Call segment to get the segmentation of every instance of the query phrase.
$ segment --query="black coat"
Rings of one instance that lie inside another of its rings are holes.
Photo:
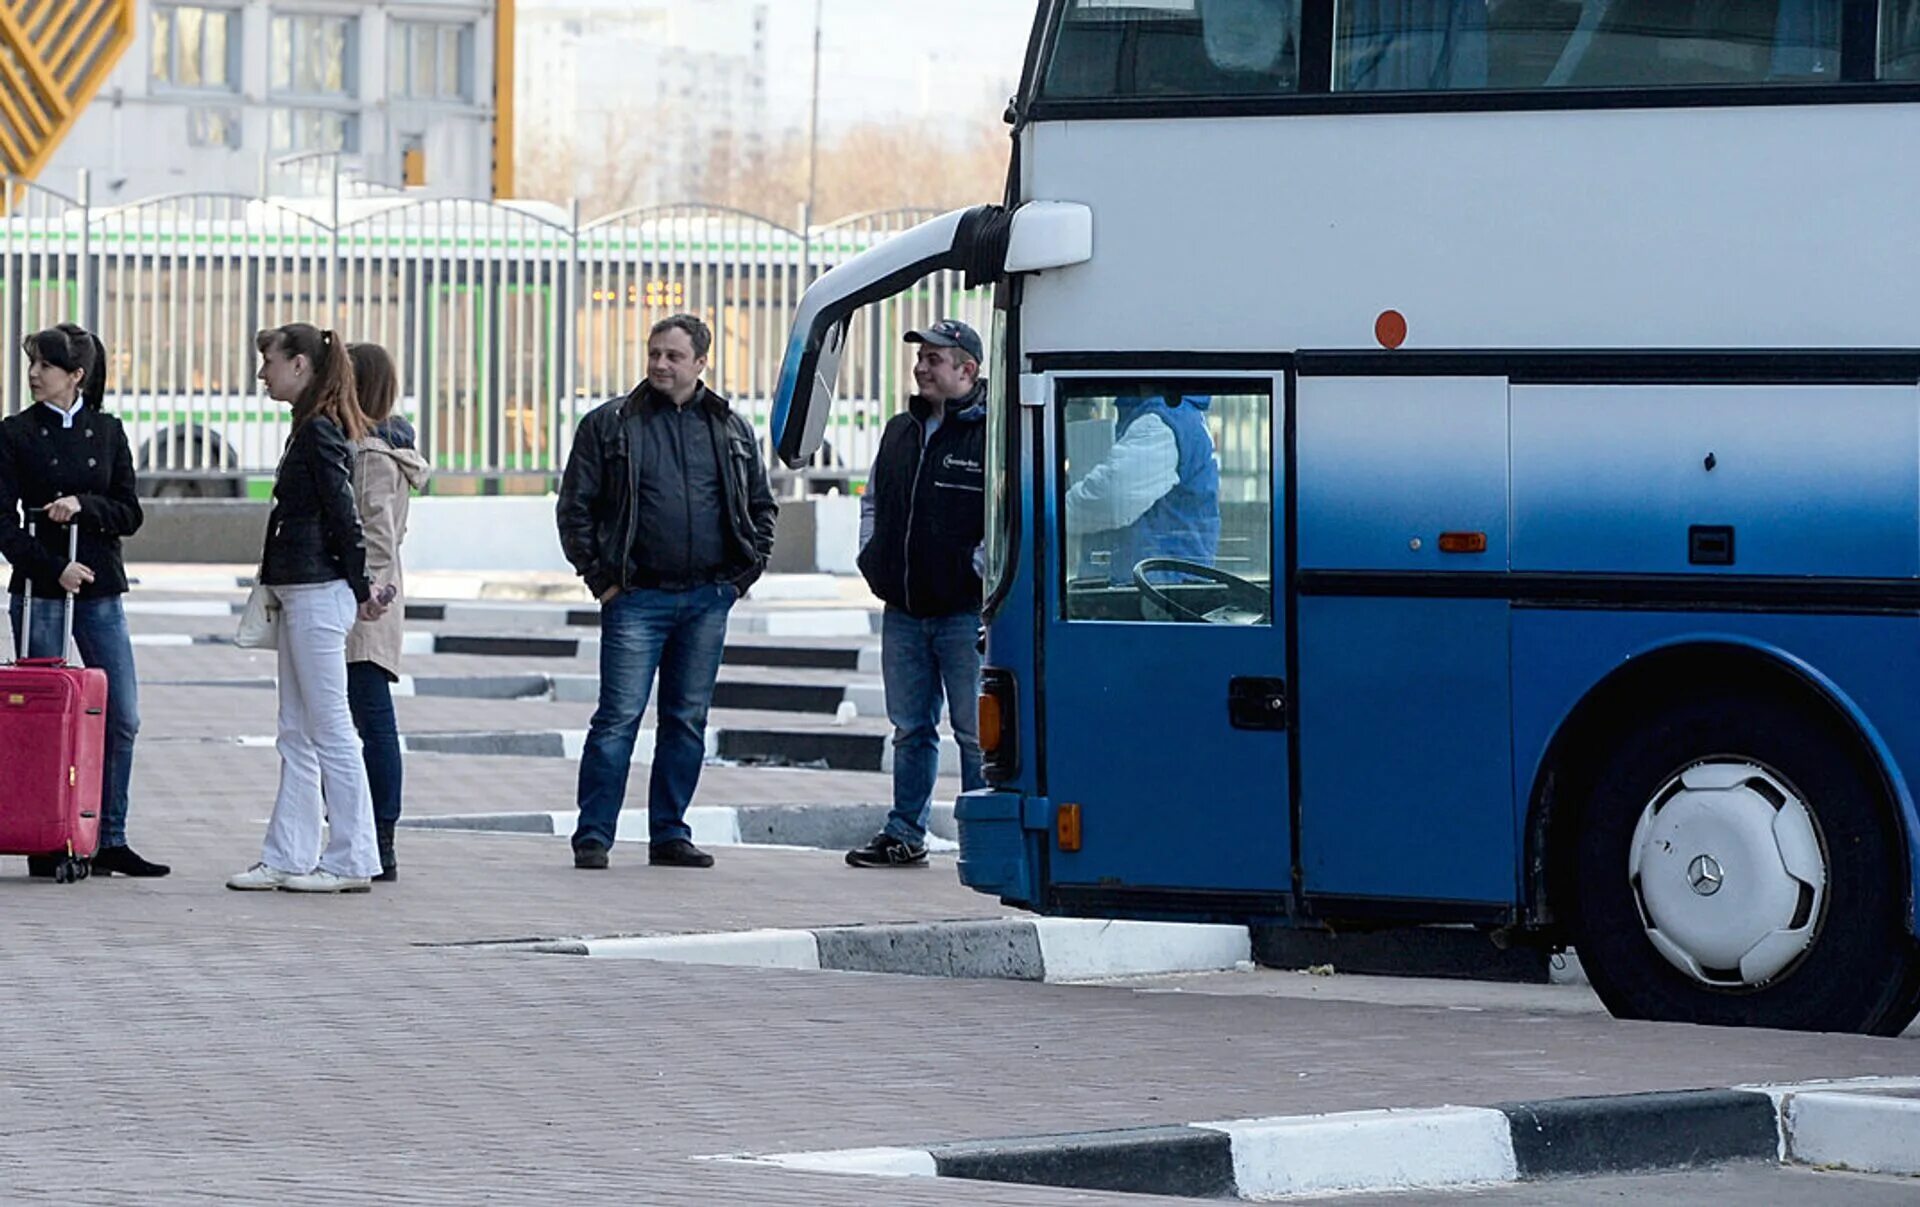
[[[631,454],[629,420],[656,391],[644,382],[627,397],[602,404],[580,421],[562,480],[555,516],[564,553],[596,599],[612,587],[632,588],[629,553],[642,541],[668,539],[672,535],[639,531],[633,476],[640,460]],[[764,571],[772,552],[778,506],[773,498],[751,425],[731,409],[726,399],[703,387],[688,405],[698,407],[709,423],[714,445],[724,458],[725,532],[733,554],[729,564],[739,568],[728,580],[743,594]]]
[[[874,530],[859,554],[858,565],[874,594],[886,603],[922,619],[979,611],[983,587],[973,558],[984,537],[985,382],[966,398],[952,404],[929,440],[923,435],[931,405],[917,397],[884,428],[866,486],[873,501]]]
[[[42,403],[0,421],[0,552],[13,567],[10,592],[21,594],[30,576],[36,598],[52,598],[63,594],[57,579],[68,563],[68,529],[38,516],[38,541],[27,536],[20,512],[71,495],[80,500],[78,561],[93,571],[96,578],[79,592],[83,599],[115,595],[128,591],[120,540],[137,532],[143,521],[131,451],[121,420],[104,411],[81,408],[71,429],[63,428],[61,416]]]
[[[345,579],[359,602],[367,601],[371,593],[366,567],[366,554],[352,478],[355,451],[340,428],[331,420],[317,416],[302,423],[291,436],[276,475],[259,581],[267,585],[297,585]]]

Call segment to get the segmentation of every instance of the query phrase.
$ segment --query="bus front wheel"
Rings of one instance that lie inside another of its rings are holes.
[[[1572,936],[1593,987],[1610,1011],[1621,1018],[1897,1035],[1920,1009],[1920,950],[1907,926],[1905,846],[1878,776],[1836,716],[1774,696],[1745,693],[1691,697],[1652,711],[1619,735],[1600,763],[1572,842]]]

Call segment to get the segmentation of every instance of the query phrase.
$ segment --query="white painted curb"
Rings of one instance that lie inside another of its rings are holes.
[[[1882,1096],[1868,1092],[1825,1091],[1787,1095],[1781,1119],[1789,1160],[1807,1165],[1843,1167],[1864,1172],[1909,1176],[1920,1175],[1920,1099]]]
[[[1226,1133],[1230,1137],[1238,1198],[1263,1201],[1301,1194],[1429,1189],[1518,1181],[1519,1174],[1508,1118],[1500,1111],[1481,1108],[1444,1107],[1429,1109],[1363,1111],[1315,1116],[1200,1122],[1192,1126]]]
[[[129,599],[124,602],[123,609],[128,615],[152,615],[182,617],[227,617],[235,615],[228,601],[174,601]]]
[[[743,1163],[773,1166],[799,1171],[866,1175],[892,1177],[937,1176],[937,1168],[931,1153],[918,1149],[878,1147],[832,1151],[787,1153],[741,1159]]]
[[[583,944],[589,957],[624,959],[650,959],[679,963],[819,971],[818,944],[812,932],[804,930],[767,929],[725,933],[588,940]]]
[[[1034,919],[1046,981],[1052,982],[1228,969],[1251,960],[1250,933],[1245,926],[1214,925],[1042,917]]]

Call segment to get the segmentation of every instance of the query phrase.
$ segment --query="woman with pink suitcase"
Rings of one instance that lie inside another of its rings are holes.
[[[64,658],[66,651],[64,594],[73,593],[72,640],[86,666],[104,671],[107,682],[104,755],[98,816],[99,846],[91,861],[91,871],[139,877],[166,876],[169,867],[143,859],[127,843],[126,830],[133,751],[139,725],[136,667],[121,597],[128,589],[120,541],[138,530],[143,520],[131,450],[121,421],[103,409],[106,357],[100,339],[77,325],[62,324],[26,337],[22,347],[29,360],[28,385],[36,404],[0,422],[0,552],[12,566],[10,616],[16,647],[22,658]],[[29,857],[29,872],[38,877],[55,877],[62,862],[51,855]],[[31,633],[22,633],[25,596],[29,583],[39,606],[33,610]],[[29,535],[20,511],[38,512],[37,534]]]

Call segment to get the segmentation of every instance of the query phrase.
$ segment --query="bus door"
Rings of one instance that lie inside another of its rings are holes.
[[[1201,912],[1221,894],[1286,893],[1291,884],[1287,669],[1282,575],[1280,442],[1286,396],[1284,375],[1134,374],[1059,374],[1050,381],[1053,449],[1047,487],[1051,584],[1044,633],[1044,758],[1049,795],[1057,807],[1078,806],[1079,840],[1053,843],[1051,880],[1067,892],[1141,902],[1139,890],[1211,890],[1209,897],[1162,898],[1177,911]]]

